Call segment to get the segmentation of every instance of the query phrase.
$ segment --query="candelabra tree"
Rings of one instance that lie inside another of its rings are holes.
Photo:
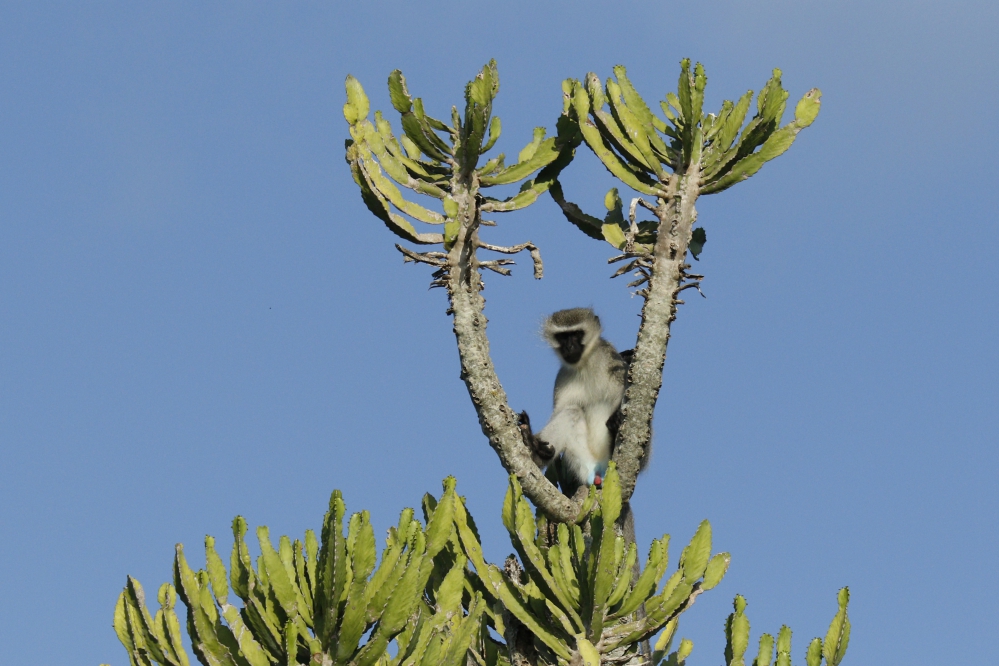
[[[177,545],[173,582],[159,588],[160,611],[150,615],[141,585],[130,577],[114,612],[114,627],[134,666],[190,666],[175,608],[178,597],[187,608],[187,632],[194,655],[204,666],[547,666],[595,666],[641,662],[653,666],[681,666],[693,647],[685,638],[671,651],[680,614],[724,577],[730,560],[728,553],[711,554],[711,527],[705,520],[681,554],[676,571],[666,579],[669,535],[653,542],[643,568],[633,536],[627,533],[628,501],[649,442],[652,413],[661,385],[666,346],[681,291],[698,285],[701,276],[688,273],[687,252],[696,258],[707,241],[703,229],[695,229],[695,199],[743,181],[785,150],[818,113],[820,92],[812,90],[798,103],[792,123],[779,126],[787,98],[777,70],[760,93],[755,117],[745,123],[753,93],[723,104],[720,114],[703,114],[704,69],[683,60],[678,91],[661,104],[666,120],[654,115],[629,82],[623,66],[604,84],[594,75],[563,83],[563,109],[552,138],[541,127],[509,167],[502,153],[479,164],[500,138],[501,123],[491,110],[500,83],[492,61],[465,87],[464,114],[452,106],[450,124],[429,116],[398,70],[389,75],[390,102],[402,118],[399,137],[379,111],[369,120],[369,102],[358,80],[348,76],[344,115],[351,127],[345,155],[366,206],[397,235],[415,244],[441,247],[422,251],[397,245],[405,260],[434,267],[432,285],[447,290],[465,383],[485,434],[510,476],[502,516],[516,553],[500,567],[486,562],[475,525],[450,477],[440,498],[424,497],[424,524],[407,508],[389,534],[376,567],[376,541],[366,512],[347,517],[339,491],[333,494],[319,540],[309,531],[302,542],[282,536],[276,549],[265,526],[257,529],[260,553],[255,567],[245,540],[247,523],[239,516],[233,523],[234,544],[228,573],[210,536],[205,538],[205,569],[194,571]],[[614,275],[635,271],[644,304],[615,451],[601,490],[583,487],[573,499],[563,495],[535,465],[490,358],[482,294],[484,269],[509,276],[510,258],[479,259],[479,250],[509,255],[528,250],[538,279],[543,270],[539,249],[529,241],[508,248],[483,241],[482,229],[497,224],[486,216],[530,206],[548,190],[569,220],[588,235],[610,242],[620,253],[610,262],[626,262]],[[601,221],[565,200],[558,177],[583,141],[622,184],[653,200],[633,197],[626,215],[616,187],[604,198],[608,213]],[[809,643],[807,666],[839,666],[850,638],[846,587],[826,637]],[[750,637],[745,598],[737,596],[726,626],[726,666],[744,666]],[[776,638],[763,633],[754,666],[778,666],[790,666],[790,630],[783,626]],[[487,196],[488,188],[519,183],[519,191],[506,199]],[[440,202],[429,207],[403,196],[400,186]],[[638,206],[653,212],[655,221],[637,221]],[[655,649],[639,649],[658,633]],[[422,231],[422,225],[437,225],[441,231]]]

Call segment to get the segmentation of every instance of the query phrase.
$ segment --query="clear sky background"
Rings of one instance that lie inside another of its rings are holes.
[[[463,385],[443,291],[427,289],[430,270],[403,264],[389,232],[364,208],[343,158],[343,78],[358,76],[376,108],[391,110],[384,82],[397,66],[437,117],[461,102],[463,84],[493,57],[503,82],[496,107],[505,127],[498,148],[515,156],[537,124],[555,127],[563,79],[622,65],[650,102],[675,89],[680,58],[703,61],[708,74],[707,109],[761,86],[778,66],[793,102],[814,85],[823,89],[823,112],[788,152],[749,181],[697,203],[709,239],[700,263],[707,299],[689,296],[675,324],[656,418],[655,452],[634,496],[641,548],[666,531],[685,544],[702,518],[713,521],[716,548],[734,554],[729,576],[684,616],[680,631],[696,642],[691,664],[721,664],[724,620],[736,592],[748,596],[753,639],[787,622],[795,631],[796,664],[812,636],[824,635],[841,585],[852,587],[850,664],[987,663],[995,653],[999,506],[997,116],[999,101],[999,5],[993,2],[508,2],[3,3],[0,12],[0,663],[127,664],[110,624],[113,606],[128,573],[153,590],[170,576],[174,542],[184,542],[193,563],[203,563],[202,537],[213,533],[227,551],[233,515],[291,536],[319,526],[331,490],[343,489],[349,510],[370,509],[379,535],[448,473],[457,475],[494,562],[511,551],[498,517],[506,478],[481,432]],[[558,308],[593,305],[618,348],[633,347],[640,303],[604,263],[614,250],[580,234],[548,198],[484,231],[493,243],[536,242],[546,261],[546,278],[536,283],[523,260],[510,278],[486,275],[493,357],[513,406],[545,420],[557,361],[536,335],[541,317]],[[569,197],[594,214],[615,180],[583,148],[563,179]]]

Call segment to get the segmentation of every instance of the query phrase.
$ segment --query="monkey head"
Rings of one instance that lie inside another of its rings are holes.
[[[602,329],[599,319],[591,308],[573,308],[556,312],[546,319],[543,326],[543,335],[558,355],[563,363],[571,367],[576,365],[591,352],[599,340]]]

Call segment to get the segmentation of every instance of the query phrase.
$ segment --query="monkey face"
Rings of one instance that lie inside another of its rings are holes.
[[[573,365],[579,362],[584,350],[583,340],[585,331],[579,330],[554,333],[554,337],[558,344],[558,353],[566,363]]]

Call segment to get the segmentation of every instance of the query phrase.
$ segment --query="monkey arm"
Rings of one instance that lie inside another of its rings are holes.
[[[611,451],[613,451],[614,444],[624,416],[620,406],[619,406],[615,412],[606,420],[606,425],[611,437]]]
[[[519,416],[519,426],[525,443],[532,452],[532,458],[536,465],[540,467],[547,465],[556,455],[555,449],[549,442],[545,441],[533,433],[529,417],[526,411],[522,411]]]
[[[556,409],[548,423],[537,436],[541,439],[551,444],[556,454],[574,450],[581,446],[585,448],[587,440],[587,426],[585,414],[582,408],[574,404]]]

